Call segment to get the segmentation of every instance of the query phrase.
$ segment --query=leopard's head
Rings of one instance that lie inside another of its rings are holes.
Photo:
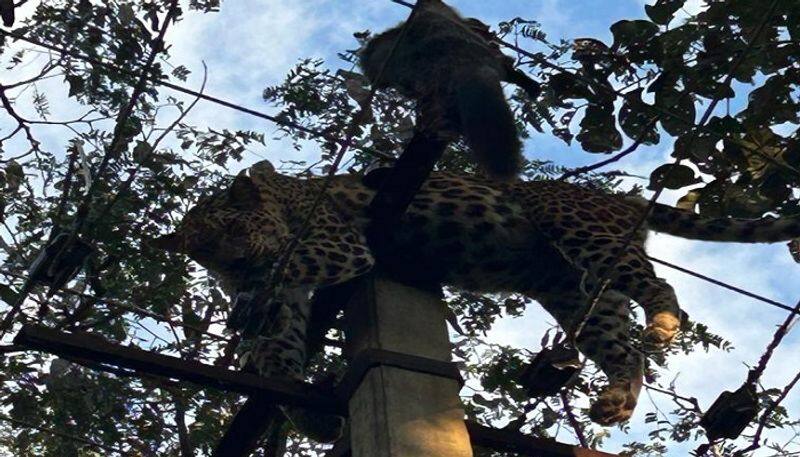
[[[272,262],[288,232],[280,211],[275,202],[269,199],[263,187],[258,185],[258,173],[266,173],[264,164],[259,170],[254,167],[239,174],[228,187],[202,199],[188,211],[174,232],[151,240],[148,244],[159,249],[185,254],[206,268],[227,276]]]

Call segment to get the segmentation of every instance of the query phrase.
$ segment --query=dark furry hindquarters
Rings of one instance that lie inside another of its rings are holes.
[[[482,67],[463,72],[456,78],[458,82],[454,96],[462,131],[478,162],[487,174],[498,180],[514,180],[521,169],[522,163],[521,144],[519,140],[514,117],[505,98],[497,71],[489,67]]]

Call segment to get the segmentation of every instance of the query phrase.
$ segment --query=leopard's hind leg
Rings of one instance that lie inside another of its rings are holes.
[[[647,324],[643,337],[644,342],[650,350],[663,348],[673,340],[680,327],[682,314],[672,287],[660,278],[656,277],[653,267],[647,258],[643,245],[643,240],[636,240],[626,243],[623,237],[599,236],[587,238],[570,237],[568,236],[554,243],[571,264],[585,272],[582,285],[587,294],[592,295],[602,286],[601,281],[609,280],[606,289],[616,291],[638,303],[644,309]]]
[[[576,347],[602,370],[608,378],[609,384],[592,404],[589,414],[592,420],[605,426],[625,421],[630,418],[635,408],[643,380],[643,355],[631,346],[630,335],[629,299],[614,292],[607,292],[602,295],[587,317],[585,315],[587,296],[581,289],[579,282],[576,277],[573,292],[562,292],[544,295],[538,294],[534,297],[553,315],[561,326],[573,337],[576,327],[584,323],[582,330],[574,339]]]

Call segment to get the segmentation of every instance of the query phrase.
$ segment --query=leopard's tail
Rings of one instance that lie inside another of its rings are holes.
[[[493,178],[501,180],[512,180],[516,178],[522,167],[521,143],[519,139],[514,117],[505,98],[500,81],[500,76],[496,70],[487,66],[471,69],[458,77],[455,89],[455,100],[462,132],[469,146],[483,170]]]
[[[656,204],[647,220],[647,227],[652,230],[665,233],[684,238],[708,241],[717,241],[755,243],[780,242],[800,237],[800,218],[794,217],[750,219],[724,218],[705,218],[691,212],[666,205]]]

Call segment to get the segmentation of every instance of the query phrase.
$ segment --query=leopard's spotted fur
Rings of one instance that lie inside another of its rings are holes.
[[[597,423],[610,424],[629,419],[635,406],[643,378],[641,352],[630,346],[628,310],[629,299],[638,303],[645,311],[647,322],[645,340],[656,347],[668,344],[678,331],[681,313],[672,288],[655,274],[644,249],[647,228],[693,239],[751,242],[774,242],[800,236],[800,222],[794,219],[762,219],[758,220],[708,219],[663,205],[656,205],[645,226],[626,247],[625,239],[644,215],[645,202],[637,198],[624,198],[562,182],[544,181],[499,184],[476,176],[434,173],[416,196],[401,224],[394,229],[389,250],[382,250],[381,267],[402,280],[432,283],[442,283],[477,292],[521,291],[542,304],[569,333],[584,319],[588,295],[606,275],[614,279],[593,308],[575,342],[579,350],[603,369],[610,383],[591,407],[590,414]],[[308,209],[322,186],[322,179],[298,179],[277,174],[269,163],[260,163],[235,179],[234,184],[201,202],[186,215],[177,232],[160,240],[162,247],[187,253],[203,265],[227,277],[235,287],[244,266],[271,265],[287,237],[298,231]],[[311,229],[300,244],[288,267],[286,290],[324,286],[349,280],[370,270],[376,262],[363,234],[369,220],[365,208],[375,193],[356,175],[335,176],[326,196],[311,220]],[[284,358],[276,353],[274,360],[264,361],[263,371],[302,375],[291,364],[281,365]]]

